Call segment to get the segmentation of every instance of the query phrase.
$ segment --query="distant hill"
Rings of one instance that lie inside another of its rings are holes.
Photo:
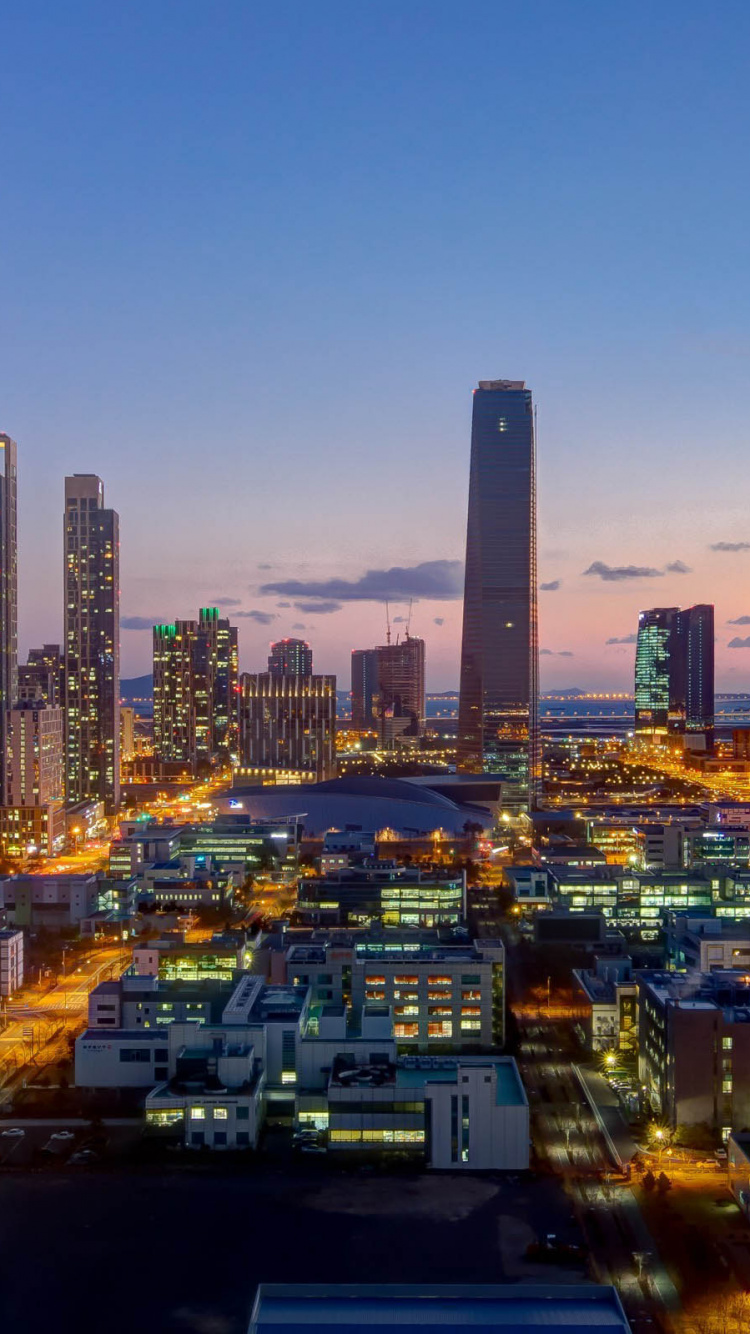
[[[134,678],[120,679],[121,700],[126,701],[137,699],[151,699],[153,695],[153,677],[151,673]]]

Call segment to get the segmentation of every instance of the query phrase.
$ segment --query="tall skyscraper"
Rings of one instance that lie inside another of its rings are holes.
[[[313,674],[313,656],[311,646],[304,641],[294,638],[286,638],[272,644],[268,660],[268,672],[274,676],[308,676]]]
[[[335,675],[279,675],[261,673],[242,675],[240,679],[240,757],[242,767],[313,773],[319,781],[335,776],[336,680]]]
[[[534,805],[539,774],[538,714],[538,654],[536,544],[535,434],[532,394],[523,381],[481,381],[474,393],[473,405],[459,711],[458,768],[467,773],[491,772],[504,776],[505,785],[503,800],[508,810],[522,810]]]
[[[13,807],[60,805],[64,802],[64,780],[63,711],[61,707],[48,707],[40,701],[16,701],[10,713],[9,742],[9,771],[6,804]]]
[[[704,734],[707,749],[712,751],[714,730],[714,607],[708,604],[698,604],[689,608],[657,608],[640,612],[635,667],[635,733],[654,740],[664,739],[670,734]]]
[[[4,794],[7,781],[9,711],[17,696],[17,446],[7,434],[0,434],[0,789]]]
[[[104,508],[104,486],[98,475],[78,474],[65,478],[64,544],[65,548],[65,696],[67,801],[73,803],[91,799],[102,799],[110,811],[119,805],[120,760],[119,519],[116,511]]]
[[[391,743],[400,736],[421,737],[425,728],[425,641],[407,634],[402,641],[379,646],[370,650],[355,650],[352,654],[352,726],[358,730],[378,729],[381,743]]]
[[[238,754],[238,634],[227,619],[220,618],[217,608],[201,608],[198,620],[180,621],[155,626],[153,633],[154,743],[157,756],[163,760],[177,760],[193,763],[209,759],[225,750],[231,757]]]
[[[62,707],[64,701],[65,681],[64,657],[59,644],[45,644],[41,648],[29,650],[26,664],[18,666],[18,681],[17,696],[18,700],[42,701],[49,707]]]
[[[378,663],[378,649],[367,649],[353,650],[351,658],[351,681],[352,727],[359,731],[374,730],[377,726],[377,711],[379,686]]]

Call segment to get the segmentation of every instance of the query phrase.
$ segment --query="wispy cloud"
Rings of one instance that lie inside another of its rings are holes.
[[[278,617],[273,613],[266,612],[259,610],[253,609],[251,610],[238,611],[234,613],[235,617],[250,619],[261,625],[269,625]]]
[[[442,626],[446,618],[440,617],[433,618],[433,623],[438,626]]]
[[[607,582],[616,582],[636,579],[661,577],[664,571],[651,567],[630,565],[622,566],[610,566],[600,560],[595,561],[583,572],[584,576],[596,576]]]
[[[551,581],[540,583],[539,587],[541,591],[557,591],[560,589],[562,582],[559,578]]]
[[[120,626],[121,630],[130,631],[141,631],[153,629],[154,625],[161,623],[158,618],[134,615],[120,617]]]
[[[298,601],[293,604],[297,610],[306,614],[328,614],[337,612],[342,609],[342,603],[334,600],[322,600],[315,602]]]
[[[571,657],[575,656],[573,652],[568,650],[556,651],[550,650],[546,648],[539,649],[540,656],[550,656]]]
[[[279,608],[286,609],[292,608],[292,603],[289,601],[280,601],[275,605]]]
[[[726,624],[733,625],[750,625],[750,615],[742,615],[737,618],[728,620]]]
[[[614,645],[620,645],[633,644],[637,643],[637,633],[632,633],[628,635],[620,637],[610,637],[605,642],[605,646]]]
[[[750,648],[750,637],[743,638],[735,637],[728,642],[728,647],[732,649]]]
[[[273,568],[273,565],[269,563],[257,563],[257,569],[262,570],[269,570]]]
[[[209,600],[209,604],[208,605],[220,607],[237,607],[241,605],[241,599],[230,597],[218,596]]]
[[[710,550],[717,552],[725,552],[732,553],[750,550],[750,542],[733,542],[721,541],[716,543],[710,544]]]
[[[690,567],[683,561],[678,559],[666,565],[666,572],[682,574],[688,574],[692,572],[692,568]]]
[[[307,627],[305,624],[297,622],[292,624],[292,630],[303,631],[307,629]]]
[[[264,584],[260,589],[261,595],[275,594],[296,598],[343,602],[362,601],[405,601],[411,598],[420,599],[451,600],[461,597],[463,581],[463,565],[461,561],[435,560],[420,563],[412,567],[393,567],[381,570],[369,570],[358,579],[352,581],[336,578],[319,581],[287,580]]]

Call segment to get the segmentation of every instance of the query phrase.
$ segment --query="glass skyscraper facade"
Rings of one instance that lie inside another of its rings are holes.
[[[459,711],[458,766],[462,772],[493,772],[505,778],[504,803],[509,811],[533,807],[539,774],[538,709],[538,647],[536,545],[535,434],[532,394],[522,381],[481,381],[474,393],[473,407]]]
[[[708,604],[699,604],[689,608],[658,608],[640,612],[635,666],[635,729],[638,734],[658,740],[670,734],[704,734],[708,751],[713,748],[714,720],[714,607]]]

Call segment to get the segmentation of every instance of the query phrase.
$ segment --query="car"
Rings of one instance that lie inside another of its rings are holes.
[[[73,1154],[70,1159],[70,1164],[86,1164],[98,1161],[99,1155],[91,1149],[83,1149]]]
[[[0,1132],[0,1137],[5,1138],[19,1138],[25,1136],[25,1130],[18,1127],[11,1127]]]
[[[721,1148],[714,1151],[714,1158],[721,1161],[727,1159],[728,1154],[726,1149]]]
[[[75,1136],[74,1132],[67,1130],[60,1130],[62,1131],[55,1132],[50,1136],[51,1140],[62,1142],[69,1142],[74,1140]]]
[[[302,1153],[324,1154],[327,1153],[327,1148],[321,1144],[310,1142],[306,1142],[299,1146]]]

